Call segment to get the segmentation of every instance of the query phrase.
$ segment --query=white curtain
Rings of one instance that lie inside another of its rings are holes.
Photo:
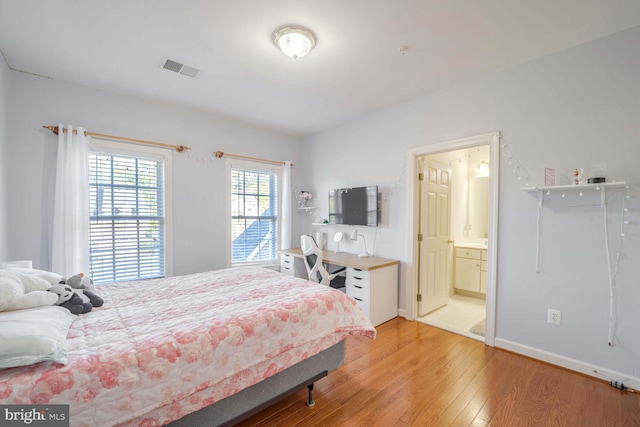
[[[282,177],[281,218],[280,249],[287,249],[291,248],[291,240],[292,216],[291,212],[292,208],[291,195],[291,161],[285,161],[283,166]]]
[[[57,162],[53,220],[52,251],[51,270],[62,275],[71,275],[79,273],[89,274],[89,238],[88,234],[89,216],[89,167],[88,163],[89,143],[83,128],[78,128],[75,136],[72,127],[68,125],[66,134],[63,130],[63,125],[59,125]]]

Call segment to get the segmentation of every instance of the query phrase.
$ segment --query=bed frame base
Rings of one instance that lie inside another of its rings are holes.
[[[307,385],[308,391],[308,399],[306,403],[306,404],[308,407],[312,407],[315,405],[315,401],[313,400],[312,395],[314,385],[313,383],[309,385]],[[325,376],[329,373],[325,371]]]
[[[172,427],[231,426],[252,416],[264,409],[306,387],[308,391],[308,398],[305,404],[309,407],[313,407],[315,403],[312,394],[315,382],[324,377],[330,372],[342,366],[344,362],[344,342],[340,342],[318,354],[307,359],[234,395],[228,397],[218,402],[170,423],[168,426]]]
[[[223,426],[232,426],[256,414],[270,406],[306,387],[308,388],[309,397],[306,403],[307,406],[312,407],[316,404],[312,397],[313,383],[318,380],[328,375],[328,371],[325,371],[304,382],[299,384],[272,398],[260,405],[220,425]]]

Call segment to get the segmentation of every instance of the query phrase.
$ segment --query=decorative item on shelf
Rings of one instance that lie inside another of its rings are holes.
[[[313,197],[312,193],[308,191],[304,190],[301,190],[298,196],[298,201],[300,209],[301,208],[306,208],[307,206],[308,201],[312,199]]]
[[[587,183],[592,184],[602,183],[606,182],[607,165],[603,161],[598,161],[592,165],[591,170],[590,176],[587,181]]]
[[[578,169],[576,168],[573,174],[573,181],[572,181],[574,185],[579,185],[580,183],[580,173]]]
[[[593,184],[602,183],[606,182],[606,178],[602,177],[591,177],[593,178],[588,178],[587,182],[590,184]]]
[[[580,171],[579,180],[580,184],[587,184],[587,179],[586,175],[584,171],[584,168],[581,168]]]
[[[555,170],[552,168],[545,168],[545,174],[544,185],[547,186],[551,186],[555,185]]]

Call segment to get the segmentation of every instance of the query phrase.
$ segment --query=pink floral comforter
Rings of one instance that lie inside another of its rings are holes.
[[[105,300],[104,306],[77,318],[68,335],[69,365],[63,366],[48,362],[0,371],[0,399],[1,403],[69,404],[71,426],[161,425],[227,397],[339,342],[348,334],[375,337],[375,330],[353,300],[336,290],[262,268],[228,269],[179,277],[98,286],[98,292]]]

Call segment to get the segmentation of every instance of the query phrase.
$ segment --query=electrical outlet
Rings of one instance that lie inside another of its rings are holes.
[[[547,319],[548,323],[559,325],[561,324],[561,311],[553,309],[548,309],[548,317]]]

